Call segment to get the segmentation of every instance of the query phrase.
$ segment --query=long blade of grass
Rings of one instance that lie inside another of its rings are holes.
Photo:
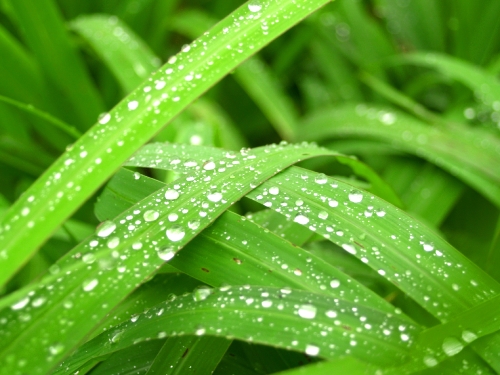
[[[17,366],[21,359],[33,374],[42,374],[52,368],[81,342],[114,307],[164,263],[169,260],[208,225],[250,190],[281,170],[300,160],[317,156],[334,155],[331,151],[313,146],[279,146],[275,145],[226,155],[223,159],[199,165],[194,160],[190,164],[194,172],[184,176],[156,192],[121,214],[112,221],[103,222],[95,234],[80,244],[58,262],[53,273],[33,286],[0,300],[0,319],[5,318],[10,324],[2,330],[3,339],[0,343],[0,358],[16,358],[3,367],[15,375],[24,371]]]
[[[365,105],[344,105],[344,106],[314,114],[304,121],[304,134],[306,139],[313,140],[321,140],[333,137],[356,137],[376,139],[384,141],[396,148],[422,157],[439,166],[475,188],[496,205],[500,208],[500,141],[495,137],[478,129],[462,127],[460,131],[434,128],[426,126],[421,122],[403,113]]]
[[[159,60],[139,37],[124,23],[114,16],[94,15],[90,16],[82,16],[71,22],[71,27],[87,40],[94,50],[110,69],[120,84],[125,93],[129,93],[134,89],[154,71],[159,68],[160,64]]]
[[[164,67],[112,110],[101,118],[98,123],[83,136],[46,171],[11,208],[4,218],[0,230],[0,242],[2,246],[0,253],[0,285],[4,284],[33,254],[36,250],[64,220],[82,204],[128,157],[194,100],[250,56],[315,10],[328,2],[328,0],[313,0],[299,4],[291,0],[260,1],[260,6],[245,4],[215,26],[208,32],[170,59]],[[266,35],[262,33],[261,23],[268,19],[273,20]],[[35,12],[35,8],[30,6],[30,11]],[[42,7],[45,2],[39,2]]]
[[[151,339],[163,336],[174,336],[179,334],[210,335],[234,338],[304,352],[312,356],[320,356],[324,358],[335,358],[348,353],[359,359],[381,365],[391,364],[403,361],[411,340],[419,330],[395,316],[360,306],[341,300],[298,290],[271,288],[262,288],[246,286],[199,291],[156,306],[146,313],[99,336],[85,344],[63,364],[64,371],[71,372],[92,358],[133,345],[136,338]],[[404,335],[383,335],[382,331],[388,327],[396,327],[401,324],[405,325],[406,329]],[[360,315],[365,317],[364,322],[359,319]],[[54,374],[65,373],[60,370]]]

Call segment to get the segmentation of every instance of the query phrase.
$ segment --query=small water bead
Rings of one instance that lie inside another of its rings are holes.
[[[310,356],[316,356],[319,354],[320,350],[319,346],[308,344],[305,349],[305,353]]]
[[[83,282],[82,287],[85,292],[88,292],[93,290],[98,284],[99,283],[97,279],[91,279]]]
[[[165,261],[169,261],[171,259],[175,256],[175,251],[171,248],[168,248],[158,251],[158,256],[161,260]]]
[[[129,110],[133,110],[137,109],[139,104],[138,101],[137,101],[133,100],[135,101],[130,101],[127,105],[127,106]]]
[[[133,244],[132,245],[132,249],[135,250],[140,250],[142,247],[143,246],[141,242],[137,242]]]
[[[116,224],[114,222],[110,221],[106,221],[102,223],[101,224],[97,229],[97,236],[104,238],[108,236],[112,233],[113,233],[116,228]]]
[[[330,284],[331,288],[338,288],[340,285],[340,281],[338,279],[335,279],[331,280]]]
[[[258,0],[251,0],[248,4],[248,9],[253,13],[261,11],[262,7],[261,2]]]
[[[267,308],[271,307],[273,303],[271,300],[263,300],[261,303],[262,307]]]
[[[57,355],[61,353],[62,353],[65,348],[66,347],[62,344],[60,343],[56,343],[48,347],[50,355]]]
[[[294,222],[296,222],[300,224],[305,225],[309,223],[309,218],[303,214],[300,213],[296,215],[294,219]]]
[[[336,312],[332,310],[327,310],[329,311],[326,311],[325,315],[330,318],[335,318],[337,317],[337,313]]]
[[[203,336],[206,332],[206,329],[201,327],[199,328],[195,331],[195,335],[199,336]]]
[[[149,210],[144,213],[143,217],[146,222],[151,222],[157,220],[159,216],[159,212],[158,212],[154,210]]]
[[[410,337],[408,334],[406,334],[404,333],[400,335],[401,340],[405,342],[408,341],[409,341]]]
[[[180,195],[178,191],[172,189],[168,189],[165,193],[165,199],[170,200],[176,200],[179,196]]]
[[[328,213],[325,211],[321,211],[320,213],[319,211],[318,217],[323,220],[326,220],[328,217]]]
[[[280,191],[278,187],[272,187],[270,188],[269,189],[269,194],[274,195],[278,195]]]
[[[92,253],[88,253],[84,255],[83,254],[82,261],[86,264],[91,264],[95,262],[96,258],[94,254]]]
[[[175,222],[178,218],[179,217],[178,214],[174,213],[170,213],[168,216],[168,220],[171,222]]]
[[[294,274],[297,276],[301,276],[302,275],[302,271],[301,270],[297,268],[297,269],[294,270]]]
[[[209,194],[208,193],[207,197],[210,201],[215,203],[220,201],[222,198],[223,197],[221,193],[219,192],[213,192]]]
[[[40,297],[36,299],[32,302],[32,306],[35,307],[39,307],[45,303],[46,302],[46,298],[42,297]]]
[[[166,230],[166,234],[167,238],[174,242],[176,242],[180,241],[184,238],[185,234],[185,231],[183,227],[179,225],[175,225]]]
[[[359,203],[362,201],[363,197],[363,196],[359,191],[355,190],[351,190],[351,191],[348,196],[349,200],[354,203]]]
[[[317,309],[315,306],[307,304],[303,305],[302,304],[299,308],[298,313],[299,316],[305,319],[313,319],[316,317]]]
[[[462,343],[458,340],[456,338],[450,337],[449,338],[445,338],[442,345],[442,348],[446,355],[450,356],[450,357],[455,355],[459,353],[464,347]]]
[[[109,122],[111,118],[111,115],[109,113],[105,113],[100,116],[98,121],[99,123],[99,124],[103,125]]]
[[[330,200],[332,201],[328,201],[330,202],[328,203],[330,207],[334,208],[338,206],[339,202],[338,204],[338,201],[334,200]]]
[[[422,244],[424,251],[429,252],[434,250],[434,246],[431,244],[422,243]]]
[[[318,174],[315,178],[315,183],[322,185],[322,184],[326,184],[328,182],[327,177],[325,174]]]

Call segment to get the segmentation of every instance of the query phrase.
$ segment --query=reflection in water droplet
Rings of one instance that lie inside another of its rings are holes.
[[[354,203],[359,203],[362,201],[363,197],[363,196],[360,192],[355,190],[351,190],[351,191],[348,196],[349,200]]]
[[[157,220],[159,216],[159,212],[153,210],[149,210],[145,212],[143,216],[145,221],[147,222],[151,222]]]
[[[92,280],[87,280],[83,282],[82,287],[85,292],[88,292],[93,290],[98,284],[98,280],[96,279],[90,279]]]
[[[305,225],[309,223],[309,219],[308,217],[300,213],[296,215],[294,219],[294,222],[296,222],[300,224]]]
[[[306,304],[307,305],[302,305],[299,307],[298,314],[301,317],[307,319],[311,319],[315,318],[317,310],[317,308],[316,307],[312,305]]]
[[[464,347],[462,343],[458,340],[456,338],[450,337],[449,338],[445,338],[442,345],[442,348],[446,355],[450,356],[450,357],[455,355],[459,353],[463,348]]]
[[[105,238],[106,237],[113,233],[116,228],[116,224],[114,222],[110,221],[104,221],[97,229],[97,236]]]
[[[207,198],[212,202],[219,202],[222,198],[223,197],[221,193],[219,192],[214,192],[209,194],[208,193]]]
[[[172,189],[168,189],[165,193],[165,199],[170,200],[174,200],[178,198],[179,196],[179,192],[176,192],[178,191]]]
[[[305,349],[305,353],[310,356],[316,356],[319,354],[320,350],[319,346],[308,344]]]
[[[183,227],[179,225],[174,225],[166,231],[167,238],[174,242],[177,242],[183,239],[185,235],[185,232]]]

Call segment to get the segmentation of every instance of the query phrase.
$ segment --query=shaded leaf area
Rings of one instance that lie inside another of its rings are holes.
[[[395,315],[382,312],[345,301],[299,290],[244,286],[242,287],[225,287],[217,290],[199,289],[193,293],[153,307],[145,314],[135,317],[131,321],[118,326],[110,332],[104,333],[85,344],[63,365],[66,371],[72,371],[89,359],[115,351],[137,343],[138,336],[144,341],[172,335],[209,335],[229,337],[301,351],[309,355],[333,358],[350,353],[360,359],[382,365],[392,364],[405,360],[409,345],[418,329]],[[395,334],[385,335],[381,332],[387,328]],[[398,325],[404,327],[404,334],[397,330]]]
[[[423,123],[401,112],[389,111],[379,106],[361,105],[344,105],[333,110],[327,110],[310,115],[304,122],[304,133],[309,140],[316,140],[335,137],[356,137],[377,139],[385,142],[397,149],[405,151],[426,159],[459,178],[480,192],[497,206],[500,206],[500,143],[497,138],[479,129],[461,127],[459,131],[427,126]]]
[[[55,365],[89,334],[96,325],[122,300],[215,219],[246,193],[285,167],[304,158],[334,154],[330,151],[313,146],[279,146],[275,145],[231,154],[222,161],[226,167],[216,170],[208,163],[199,171],[181,178],[163,188],[121,214],[112,221],[108,220],[97,227],[96,234],[77,246],[51,269],[51,274],[34,286],[11,295],[1,301],[2,305],[1,318],[4,323],[1,332],[4,338],[0,344],[2,357],[10,359],[8,364],[14,373],[20,371],[17,365],[18,361],[37,362],[37,373],[42,373]],[[64,342],[47,343],[44,338],[49,337],[54,330],[65,335]]]

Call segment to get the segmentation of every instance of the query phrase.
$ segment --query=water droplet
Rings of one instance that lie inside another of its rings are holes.
[[[203,169],[206,170],[212,170],[216,168],[216,166],[215,162],[211,161],[208,161],[208,162],[204,164]]]
[[[466,330],[462,332],[462,339],[467,343],[469,343],[477,339],[479,337],[474,333],[470,331]]]
[[[206,332],[206,329],[202,327],[200,327],[196,329],[195,334],[195,335],[199,336],[203,336]]]
[[[107,246],[109,249],[113,249],[117,247],[119,245],[120,241],[121,240],[117,237],[112,237],[114,238],[110,238],[107,242]]]
[[[272,187],[270,188],[269,189],[269,194],[274,195],[278,195],[280,191],[278,187]]]
[[[337,279],[333,279],[330,283],[331,288],[338,288],[340,285],[340,281]]]
[[[259,0],[251,0],[248,4],[248,9],[252,12],[257,12],[261,11],[262,7],[262,6]]]
[[[326,184],[328,180],[325,174],[318,174],[315,178],[315,183],[322,185],[322,184]]]
[[[188,226],[191,230],[195,230],[199,228],[200,224],[201,223],[197,220],[193,220],[189,222],[188,221]]]
[[[178,198],[179,196],[179,192],[175,190],[171,189],[168,189],[165,193],[165,199],[170,200],[174,200]]]
[[[446,355],[450,356],[450,357],[455,355],[459,353],[463,348],[464,347],[462,343],[458,340],[455,338],[451,337],[449,338],[445,338],[442,345],[442,348]]]
[[[219,202],[222,198],[223,197],[221,193],[217,192],[214,192],[207,195],[208,200],[210,200],[212,202]]]
[[[436,358],[429,356],[425,356],[423,360],[425,365],[429,367],[433,367],[437,365],[438,364],[438,360],[437,362]]]
[[[23,308],[29,303],[30,299],[29,297],[25,297],[13,305],[11,307],[12,310],[19,310]]]
[[[185,232],[183,227],[179,225],[174,225],[166,231],[167,238],[174,242],[177,242],[183,239],[185,235]]]
[[[356,251],[355,247],[349,244],[343,244],[342,247],[344,250],[354,255],[355,255],[357,251]]]
[[[109,122],[111,118],[111,115],[108,113],[103,113],[99,118],[98,122],[103,125]]]
[[[127,105],[127,106],[129,110],[133,110],[137,109],[139,104],[138,101],[137,101],[133,100],[135,101],[130,101]]]
[[[307,319],[311,319],[315,318],[317,310],[317,308],[316,307],[312,305],[306,304],[307,305],[302,305],[299,307],[298,314],[301,317]]]
[[[309,223],[309,218],[303,214],[300,213],[296,215],[294,219],[294,222],[296,222],[300,224],[305,225]]]
[[[273,303],[271,300],[263,300],[261,303],[262,307],[267,308],[271,307]]]
[[[171,248],[168,248],[158,251],[158,257],[164,261],[168,261],[174,257],[175,255],[175,251]]]
[[[116,228],[116,224],[114,222],[110,221],[105,221],[98,226],[97,231],[97,236],[104,238],[108,236],[112,233],[113,233]]]
[[[57,355],[61,353],[62,353],[65,348],[66,347],[62,344],[60,343],[56,343],[48,347],[50,355]]]
[[[147,222],[151,222],[157,220],[159,216],[159,214],[157,211],[153,210],[149,210],[145,212],[143,216],[145,221]]]
[[[82,285],[83,290],[86,292],[92,291],[98,284],[98,280],[96,279],[91,279],[89,280],[85,280]]]
[[[202,301],[206,299],[207,297],[213,293],[213,289],[204,286],[196,289],[193,293],[193,299],[198,302],[198,301]]]
[[[310,356],[316,356],[319,354],[320,350],[319,346],[308,344],[305,349],[305,353]]]
[[[95,262],[96,258],[94,254],[92,253],[88,253],[82,256],[82,261],[87,264],[91,264]]]
[[[348,196],[349,200],[354,203],[359,203],[362,201],[363,197],[363,196],[360,192],[355,190],[351,190],[351,191]]]
[[[431,244],[422,243],[424,251],[429,252],[434,250],[434,246]]]
[[[318,217],[323,220],[326,220],[328,217],[328,213],[325,211],[321,211],[320,213],[319,211]]]
[[[327,317],[331,318],[335,318],[337,317],[337,313],[336,312],[332,310],[329,310],[325,313]]]

